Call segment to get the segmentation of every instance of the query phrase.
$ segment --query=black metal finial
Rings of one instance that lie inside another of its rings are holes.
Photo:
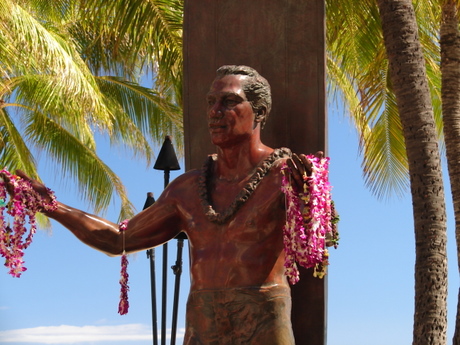
[[[143,210],[147,208],[155,203],[154,194],[151,192],[149,192],[148,191],[146,200],[144,204]]]
[[[178,162],[177,158],[170,136],[166,136],[165,140],[161,148],[154,166],[154,169],[159,170],[167,171],[174,170],[180,170],[180,166]]]

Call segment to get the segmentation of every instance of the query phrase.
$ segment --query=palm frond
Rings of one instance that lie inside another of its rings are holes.
[[[98,82],[101,90],[109,99],[116,102],[132,123],[128,123],[125,116],[116,117],[120,120],[115,125],[115,133],[120,134],[120,138],[127,142],[133,143],[137,145],[142,144],[146,153],[150,151],[143,139],[142,141],[141,132],[146,135],[157,144],[160,146],[166,134],[173,136],[180,151],[182,148],[182,135],[183,129],[181,108],[171,102],[156,91],[142,86],[136,83],[125,80],[119,77],[107,76],[98,78]]]
[[[377,197],[387,197],[393,194],[400,195],[407,190],[409,179],[403,135],[391,84],[388,77],[388,64],[382,36],[380,19],[376,3],[370,0],[358,1],[345,0],[338,2],[326,1],[328,73],[335,92],[340,91],[347,105],[361,139],[360,146],[363,157],[362,165],[366,184]],[[437,42],[436,19],[440,10],[432,8],[433,1],[423,0],[417,3],[417,10],[421,18],[419,29],[427,64],[427,71],[430,81],[430,87],[437,122],[438,134],[442,131],[440,104],[439,47]]]
[[[404,139],[402,135],[402,128],[393,93],[387,93],[386,95],[382,95],[385,99],[382,105],[384,109],[370,131],[363,141],[362,150],[364,159],[362,165],[366,184],[375,195],[380,198],[388,197],[392,195],[401,196],[408,190],[409,184],[408,164]]]
[[[2,0],[2,5],[9,4],[9,6],[1,6],[10,11],[6,14],[0,14],[0,21],[4,21],[0,31],[10,44],[22,48],[16,50],[8,49],[0,50],[0,60],[5,62],[5,66],[11,71],[10,77],[33,78],[36,82],[42,79],[42,84],[39,90],[43,90],[43,94],[49,93],[49,100],[40,102],[41,107],[45,108],[53,103],[57,99],[65,99],[71,107],[73,103],[75,108],[80,109],[80,114],[84,114],[93,122],[105,123],[110,114],[101,100],[102,98],[92,74],[81,59],[78,51],[70,39],[47,29],[29,13],[15,3]],[[31,50],[35,54],[30,54]]]
[[[7,111],[4,104],[0,109],[0,164],[2,169],[5,168],[13,172],[17,169],[20,169],[27,172],[32,176],[37,176],[36,167],[36,163],[23,138],[20,131],[17,127]]]
[[[95,151],[89,148],[64,128],[57,123],[42,114],[38,112],[33,112],[26,123],[25,135],[28,141],[32,143],[41,150],[45,151],[51,159],[55,162],[62,168],[63,172],[62,179],[68,176],[76,181],[80,187],[79,191],[82,197],[89,201],[91,207],[97,212],[104,210],[110,205],[113,197],[113,190],[117,193],[121,200],[121,206],[120,219],[126,219],[132,217],[134,213],[134,208],[128,198],[124,187],[117,175],[98,157]],[[48,134],[53,132],[53,136]]]
[[[83,55],[88,57],[88,62],[92,67],[93,71],[98,72],[104,69],[107,73],[116,72],[117,75],[133,77],[131,73],[127,75],[126,71],[135,70],[140,71],[143,67],[151,68],[156,77],[156,85],[158,89],[169,88],[173,85],[177,103],[181,105],[182,51],[182,28],[183,2],[179,0],[121,0],[117,1],[105,0],[82,0],[80,5],[81,15],[77,31],[81,33],[78,39],[83,48]],[[102,16],[107,19],[104,21],[97,20]],[[120,74],[121,69],[126,73]],[[94,23],[101,24],[95,27]]]

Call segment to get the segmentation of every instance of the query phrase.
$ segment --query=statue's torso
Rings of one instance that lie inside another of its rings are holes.
[[[197,290],[258,286],[283,285],[287,284],[284,275],[284,258],[282,229],[285,221],[284,202],[284,197],[280,190],[281,180],[280,164],[276,164],[263,179],[250,197],[229,221],[223,224],[217,224],[210,221],[206,216],[200,201],[198,181],[201,172],[196,171],[187,173],[187,177],[182,184],[181,199],[179,210],[182,220],[182,226],[189,239],[191,260],[191,290]],[[217,212],[221,212],[230,205],[236,196],[245,185],[245,180],[238,184],[221,181],[214,181],[211,190],[212,205]]]

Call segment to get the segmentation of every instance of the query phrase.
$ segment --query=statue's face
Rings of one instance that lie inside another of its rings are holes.
[[[213,144],[218,146],[225,147],[233,146],[249,139],[253,135],[254,121],[254,114],[251,105],[248,101],[242,87],[245,76],[235,75],[228,75],[214,81],[207,96],[208,107],[207,111],[208,117],[208,126]]]

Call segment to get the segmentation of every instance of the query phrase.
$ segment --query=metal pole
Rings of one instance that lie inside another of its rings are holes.
[[[177,238],[177,253],[176,264],[171,267],[175,275],[175,288],[174,292],[173,313],[172,317],[171,340],[171,345],[175,345],[176,341],[177,320],[178,312],[179,295],[180,285],[180,278],[182,271],[182,252],[184,244],[184,238]]]
[[[163,244],[163,262],[162,273],[163,277],[162,286],[162,303],[161,326],[161,345],[166,345],[166,320],[167,298],[167,271],[168,249],[168,243]],[[165,190],[169,182],[170,173],[169,169],[164,169],[164,186]]]
[[[166,189],[169,183],[170,170],[180,170],[180,168],[172,143],[170,136],[166,136],[165,140],[161,148],[154,166],[154,169],[160,170],[164,170],[164,188]],[[161,344],[164,345],[166,344],[166,320],[167,298],[167,273],[168,245],[166,242],[163,246],[163,262],[162,303],[162,313]]]
[[[155,266],[155,252],[154,248],[150,248],[152,249],[147,250],[147,258],[149,259],[150,263],[151,290],[152,310],[152,325],[153,341],[153,345],[158,345],[158,337],[157,320],[157,316],[156,293],[156,289]]]
[[[163,244],[163,260],[162,293],[162,302],[161,325],[161,344],[164,345],[166,344],[166,319],[167,297],[167,269],[168,247],[168,243]]]
[[[152,325],[153,345],[158,345],[158,338],[157,319],[157,315],[156,292],[156,284],[155,261],[155,252],[154,248],[146,250],[147,257],[149,260],[150,267],[151,289],[152,316]],[[143,208],[144,210],[155,203],[155,200],[152,192],[147,193],[147,198]]]

